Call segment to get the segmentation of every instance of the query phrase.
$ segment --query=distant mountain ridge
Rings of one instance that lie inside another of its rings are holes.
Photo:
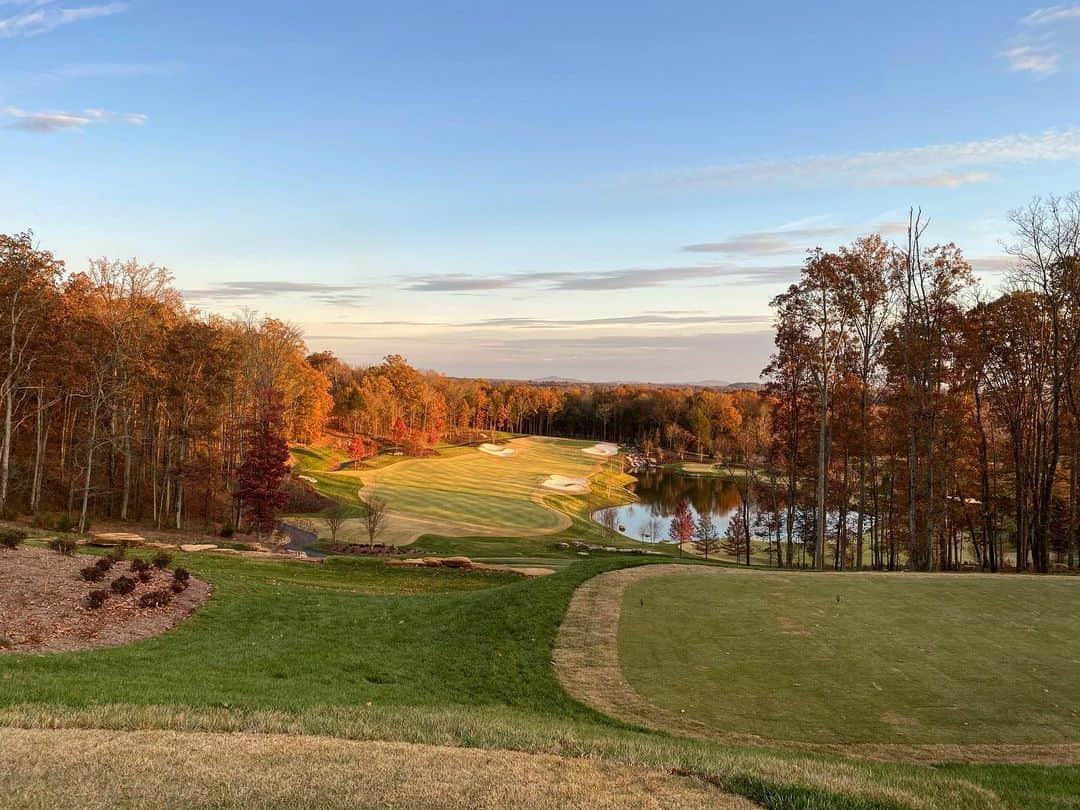
[[[627,385],[679,388],[689,387],[715,389],[727,391],[744,390],[756,391],[763,387],[763,383],[746,381],[734,382],[712,379],[693,381],[666,381],[662,382],[635,380],[585,380],[555,376],[546,376],[521,380],[510,378],[487,378],[497,382],[524,382],[529,384],[558,386],[581,385],[606,386]]]

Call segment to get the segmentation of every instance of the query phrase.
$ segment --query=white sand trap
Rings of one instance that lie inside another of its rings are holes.
[[[581,477],[570,477],[559,475],[550,475],[546,480],[542,482],[542,486],[549,489],[570,494],[584,494],[588,492],[588,479]]]
[[[478,449],[482,452],[499,457],[507,458],[514,456],[518,452],[514,449],[493,444],[487,443],[479,445]]]
[[[617,455],[619,451],[618,446],[610,443],[598,443],[593,446],[582,450],[583,453],[594,456],[605,457],[611,457]]]

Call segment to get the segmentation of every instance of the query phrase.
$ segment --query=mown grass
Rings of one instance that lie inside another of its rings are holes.
[[[952,743],[1053,744],[1080,740],[1080,639],[1074,620],[1080,609],[1080,580],[966,576],[791,574],[733,571],[724,574],[658,577],[632,584],[625,593],[619,631],[619,657],[625,677],[646,700],[726,732],[819,743]]]
[[[0,655],[0,724],[29,727],[80,726],[93,728],[279,732],[544,752],[601,758],[641,767],[678,769],[709,776],[725,789],[748,795],[769,808],[860,808],[869,807],[990,808],[1003,806],[990,791],[973,787],[968,777],[922,767],[851,762],[794,753],[721,746],[642,732],[598,714],[571,699],[557,682],[551,664],[554,638],[574,588],[599,572],[644,562],[640,559],[604,555],[577,560],[556,574],[535,580],[441,570],[391,568],[377,561],[332,559],[321,565],[282,561],[267,562],[213,555],[182,555],[177,560],[216,586],[210,602],[183,625],[165,635],[125,647],[50,656]],[[1012,791],[1038,795],[1037,786],[1022,788],[1023,773],[1015,772]]]

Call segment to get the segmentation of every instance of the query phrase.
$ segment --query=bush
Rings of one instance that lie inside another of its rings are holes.
[[[0,634],[0,649],[10,649],[13,645],[12,640],[7,636],[3,634]]]
[[[162,550],[156,554],[152,560],[152,565],[159,570],[163,570],[168,568],[172,561],[172,556]]]
[[[109,571],[115,562],[108,556],[98,557],[94,565],[102,571],[105,572]]]
[[[125,559],[127,551],[127,543],[120,543],[112,549],[112,550],[107,556],[111,558],[115,563]]]
[[[98,609],[104,604],[110,595],[108,590],[104,589],[94,589],[89,592],[86,599],[86,606],[92,609]]]
[[[120,595],[128,594],[135,590],[136,584],[135,580],[125,575],[121,575],[112,582],[110,587],[113,593]]]
[[[73,556],[76,550],[77,544],[75,540],[68,538],[56,538],[51,541],[49,545],[51,549],[65,556]]]
[[[104,578],[106,571],[97,564],[93,564],[80,569],[80,574],[83,580],[91,582],[98,582]]]
[[[175,594],[183,593],[188,587],[188,583],[184,581],[173,580],[170,587],[172,592]]]
[[[152,573],[151,569],[147,568],[147,569],[142,570],[137,573],[137,579],[141,582],[145,583],[150,581],[152,577]]]
[[[26,531],[15,529],[7,529],[5,530],[0,530],[0,546],[9,549],[15,549],[27,539],[28,535]]]
[[[172,593],[166,589],[159,589],[142,594],[138,601],[139,606],[143,608],[159,608],[168,605],[172,597]]]
[[[220,537],[227,539],[232,538],[236,532],[235,527],[230,523],[224,525],[221,529],[219,533]]]
[[[136,558],[131,561],[129,568],[131,572],[137,573],[149,570],[150,566],[148,562],[140,558]]]
[[[184,567],[179,567],[174,570],[174,581],[181,582],[187,584],[190,578],[190,574]]]
[[[57,518],[53,527],[57,531],[68,533],[72,531],[76,528],[77,524],[70,515],[65,514]]]

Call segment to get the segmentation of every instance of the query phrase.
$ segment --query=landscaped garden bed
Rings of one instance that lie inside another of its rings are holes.
[[[163,557],[156,566],[150,560],[63,554],[47,549],[22,545],[17,548],[0,550],[0,652],[62,652],[120,645],[161,634],[179,624],[210,597],[210,585],[187,575],[183,569],[169,569]]]

